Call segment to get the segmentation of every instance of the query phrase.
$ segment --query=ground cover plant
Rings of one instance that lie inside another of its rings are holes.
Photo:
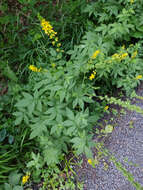
[[[0,78],[1,82],[0,91],[0,97],[1,101],[0,108],[1,113],[0,130],[1,161],[0,162],[0,178],[1,188],[8,189],[16,189],[31,188],[31,182],[42,184],[39,188],[44,189],[69,189],[82,188],[81,184],[76,185],[73,178],[70,173],[75,174],[67,160],[68,153],[72,151],[72,155],[78,155],[85,153],[90,164],[94,166],[95,162],[90,148],[99,146],[92,139],[93,135],[92,130],[96,123],[108,109],[109,105],[113,103],[141,113],[143,112],[138,106],[131,105],[129,101],[122,101],[118,98],[112,97],[117,88],[129,96],[142,79],[143,73],[142,47],[143,29],[142,17],[143,15],[142,1],[136,0],[117,1],[111,0],[107,1],[103,0],[94,2],[85,0],[69,1],[20,0],[10,1],[11,0],[1,2],[0,13],[1,32],[0,53]],[[101,131],[106,134],[113,132],[112,126],[108,125]],[[62,177],[57,183],[58,176]],[[68,180],[65,184],[63,179]]]

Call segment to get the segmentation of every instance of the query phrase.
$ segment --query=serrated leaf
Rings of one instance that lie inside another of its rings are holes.
[[[58,151],[56,148],[49,148],[45,150],[44,153],[45,156],[44,157],[45,162],[47,162],[47,165],[58,163],[58,154],[59,156]]]
[[[31,102],[31,103],[28,107],[28,114],[30,114],[30,116],[33,112],[35,107],[35,102]]]
[[[74,125],[73,121],[69,120],[65,120],[67,121],[64,121],[63,125],[64,123],[64,126],[73,126]]]
[[[12,189],[15,190],[23,190],[23,187],[19,186],[16,186]]]
[[[31,94],[24,92],[22,93],[25,98],[26,99],[33,100],[33,96]]]
[[[29,101],[29,99],[23,99],[21,100],[17,103],[14,105],[17,107],[27,107],[30,103],[31,105],[31,101]]]
[[[17,117],[15,121],[15,125],[19,125],[22,121],[23,119],[23,115],[22,115],[18,117]]]
[[[5,183],[4,186],[4,190],[13,190],[11,185],[7,183]]]
[[[66,108],[66,113],[68,118],[72,120],[74,120],[74,113],[68,108]]]
[[[42,133],[47,131],[47,127],[43,124],[39,123],[35,123],[37,124],[31,126],[32,130],[32,131],[30,135],[30,139],[32,139],[38,136],[41,136],[42,134]]]
[[[38,111],[42,112],[42,104],[40,99],[37,103],[37,106],[36,107]]]
[[[74,127],[70,127],[69,129],[68,127],[66,134],[68,135],[72,135],[76,128]]]
[[[86,156],[88,159],[92,159],[93,158],[93,154],[91,150],[91,149],[86,146],[85,147],[85,152]]]
[[[19,182],[22,175],[23,174],[18,174],[17,171],[13,171],[15,172],[11,172],[9,176],[9,183],[13,185],[17,185]]]

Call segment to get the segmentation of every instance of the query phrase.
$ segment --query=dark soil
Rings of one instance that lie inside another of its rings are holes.
[[[125,115],[118,117],[114,119],[114,129],[112,133],[105,141],[105,147],[110,150],[129,172],[133,175],[135,180],[143,186],[143,115],[139,114],[135,112],[127,111]],[[132,186],[132,185],[123,175],[120,171],[116,169],[115,165],[107,159],[101,160],[99,164],[94,168],[88,164],[86,159],[83,156],[83,166],[78,172],[79,179],[84,182],[84,190],[135,190],[136,188]],[[132,103],[137,105],[143,108],[143,100],[133,99]],[[137,92],[138,95],[143,96],[143,84],[141,84],[138,89]],[[107,118],[110,119],[110,113]],[[95,134],[95,142],[97,140]],[[108,165],[105,168],[105,163]],[[124,160],[128,159],[128,161]]]

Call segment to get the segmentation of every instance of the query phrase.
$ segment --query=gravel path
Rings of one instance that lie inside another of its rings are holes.
[[[134,176],[135,181],[139,182],[143,187],[143,115],[133,112],[127,111],[126,115],[116,119],[115,126],[113,133],[108,138],[105,142],[105,147],[112,152],[121,163],[124,163],[125,168]],[[112,162],[107,161],[108,165],[108,169],[106,171],[104,165],[105,161],[101,161],[99,165],[98,164],[96,168],[92,168],[88,163],[87,165],[87,160],[84,159],[83,166],[79,173],[79,177],[84,181],[84,190],[135,190],[136,188],[132,186],[130,182],[124,177],[120,171],[118,171]],[[142,108],[143,108],[143,100],[133,100],[133,104],[134,103]],[[137,94],[143,96],[143,84],[137,89]],[[138,167],[128,163],[131,162],[138,165]],[[123,161],[126,158],[128,158],[128,162]]]

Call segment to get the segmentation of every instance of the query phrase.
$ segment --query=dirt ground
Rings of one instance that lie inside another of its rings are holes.
[[[143,115],[135,112],[127,111],[126,114],[116,118],[116,115],[113,122],[114,124],[114,129],[112,133],[105,141],[105,147],[112,153],[116,156],[116,157],[130,173],[134,176],[134,180],[139,183],[143,186]],[[98,165],[94,168],[88,164],[86,159],[83,156],[83,166],[78,172],[79,179],[81,179],[84,183],[84,190],[135,190],[136,188],[132,186],[132,185],[123,175],[119,170],[117,170],[114,164],[108,160],[101,160]],[[132,99],[132,103],[138,105],[143,109],[143,100]],[[136,92],[138,95],[143,96],[143,83],[138,88]],[[110,114],[109,114],[107,118],[110,118]],[[96,141],[96,134],[95,139]]]

